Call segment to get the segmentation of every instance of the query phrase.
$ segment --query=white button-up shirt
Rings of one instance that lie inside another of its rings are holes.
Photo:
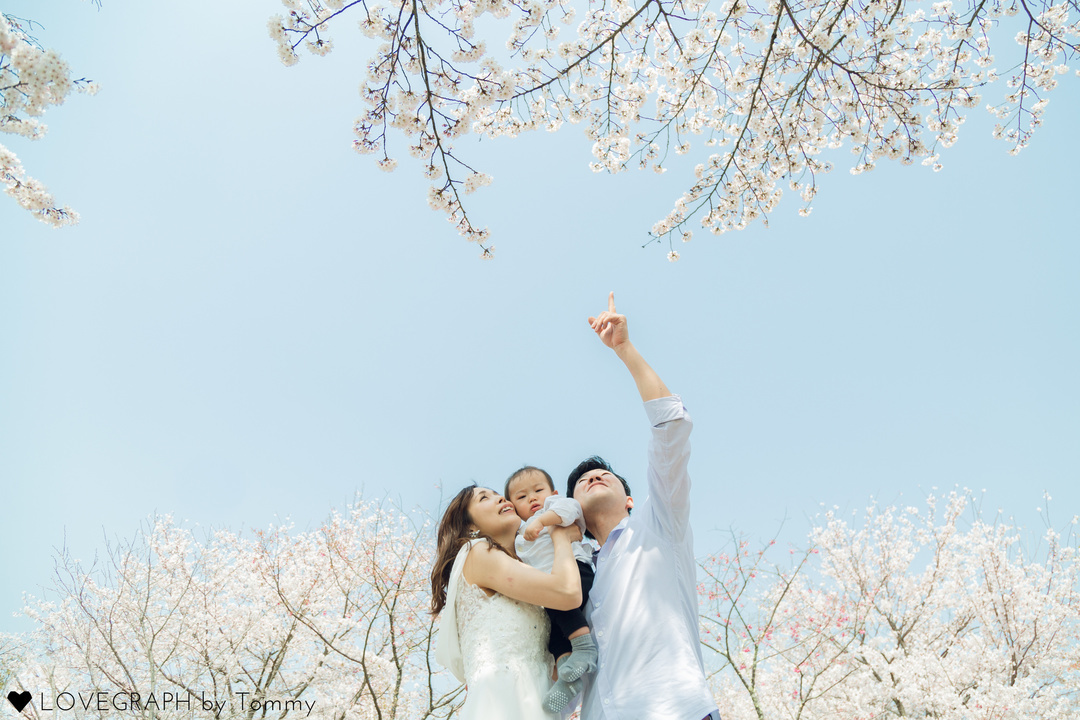
[[[653,430],[648,452],[648,495],[608,536],[597,557],[595,578],[585,612],[599,649],[599,667],[595,674],[586,676],[582,710],[582,720],[700,720],[708,715],[719,720],[719,714],[705,677],[699,635],[698,606],[692,532],[689,525],[690,483],[687,468],[690,452],[689,438],[692,422],[678,395],[647,401],[644,406]]]

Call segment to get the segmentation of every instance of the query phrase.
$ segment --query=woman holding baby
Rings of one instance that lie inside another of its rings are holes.
[[[514,546],[523,523],[511,502],[489,488],[469,486],[460,491],[448,506],[439,527],[437,557],[432,574],[432,611],[442,616],[436,658],[469,687],[466,701],[458,717],[462,720],[496,720],[500,719],[547,720],[557,717],[544,709],[544,701],[552,687],[553,659],[547,648],[551,622],[543,609],[568,610],[579,608],[582,603],[580,575],[571,542],[581,539],[577,525],[550,527],[547,532],[554,553],[550,573],[523,563],[518,557]]]

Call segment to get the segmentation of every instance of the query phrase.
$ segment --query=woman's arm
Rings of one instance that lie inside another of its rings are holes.
[[[555,552],[553,567],[550,574],[529,566],[499,550],[482,543],[477,544],[469,553],[463,571],[466,581],[485,589],[492,590],[517,600],[556,610],[568,610],[578,608],[581,604],[580,577],[571,546],[572,536],[581,534],[575,525],[568,528],[554,527],[550,530]]]

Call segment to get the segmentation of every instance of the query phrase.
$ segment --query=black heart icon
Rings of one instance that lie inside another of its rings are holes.
[[[31,694],[28,690],[21,693],[17,693],[13,691],[8,693],[7,698],[15,708],[17,712],[21,712],[26,705],[31,701]]]

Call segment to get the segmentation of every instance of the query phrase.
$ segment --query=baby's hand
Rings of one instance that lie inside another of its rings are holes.
[[[522,534],[525,540],[531,542],[536,540],[544,528],[538,517],[534,517],[527,522]]]

